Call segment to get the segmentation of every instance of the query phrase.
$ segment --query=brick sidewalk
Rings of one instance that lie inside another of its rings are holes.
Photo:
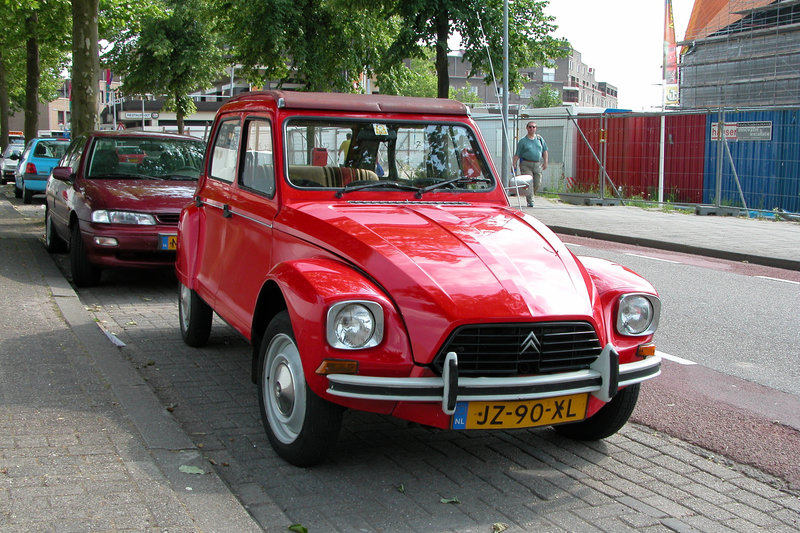
[[[163,532],[224,531],[229,525],[239,531],[257,531],[225,486],[212,475],[190,475],[179,471],[184,464],[208,467],[194,449],[160,449],[147,444],[118,395],[98,359],[123,361],[82,307],[37,238],[41,227],[39,220],[23,219],[0,197],[0,292],[4,300],[4,310],[0,315],[0,528],[3,532],[90,531],[142,531]],[[83,320],[69,320],[69,315],[82,315]],[[146,396],[153,393],[143,387]]]

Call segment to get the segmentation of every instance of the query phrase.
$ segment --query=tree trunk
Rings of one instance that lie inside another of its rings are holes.
[[[436,19],[437,42],[436,49],[437,94],[439,98],[449,98],[449,82],[448,59],[449,18],[447,10],[439,13]]]
[[[26,142],[32,138],[36,137],[38,128],[38,108],[40,77],[39,60],[38,35],[39,31],[38,24],[38,17],[36,12],[33,12],[25,18],[25,27],[28,38],[26,42],[26,89],[24,131],[25,138]]]
[[[5,59],[0,49],[0,148],[4,152],[9,142],[9,100],[8,85],[5,68]]]
[[[184,123],[185,111],[184,106],[181,99],[180,100],[180,95],[175,94],[174,96],[176,112],[177,132],[179,134],[184,134]]]
[[[99,7],[99,0],[72,0],[73,28],[73,38],[72,53],[73,57],[72,80],[71,117],[71,135],[74,137],[85,134],[97,128],[98,112],[97,90],[99,82],[98,17]]]

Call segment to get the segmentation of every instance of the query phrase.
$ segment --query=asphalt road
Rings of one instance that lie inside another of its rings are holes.
[[[785,270],[574,237],[563,237],[575,254],[602,257],[625,265],[640,273],[655,285],[663,300],[662,320],[655,339],[659,351],[679,358],[682,362],[665,364],[661,376],[644,387],[633,420],[744,463],[752,465],[800,484],[800,347],[797,342],[800,326],[800,272]]]

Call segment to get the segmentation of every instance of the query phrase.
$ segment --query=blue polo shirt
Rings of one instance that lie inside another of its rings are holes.
[[[514,155],[526,161],[542,161],[543,152],[548,151],[546,143],[542,137],[538,134],[532,139],[525,136],[518,140],[516,151]]]

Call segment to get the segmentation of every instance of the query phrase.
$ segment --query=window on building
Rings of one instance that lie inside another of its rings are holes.
[[[555,70],[557,70],[553,67],[544,67],[543,70],[543,81],[546,82],[551,82],[555,81]]]

